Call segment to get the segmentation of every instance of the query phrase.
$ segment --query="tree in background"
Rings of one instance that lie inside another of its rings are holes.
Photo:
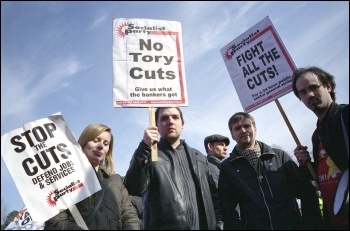
[[[5,230],[5,229],[14,219],[19,212],[15,210],[11,212],[6,216],[6,217],[5,221],[1,224],[1,230]],[[3,203],[1,203],[1,208],[3,208]],[[1,217],[1,218],[3,222],[3,217]],[[3,213],[3,210],[0,212]],[[2,214],[1,214],[2,216],[4,215]]]
[[[8,207],[7,203],[2,199],[4,198],[1,198],[1,225],[5,222],[8,214]]]

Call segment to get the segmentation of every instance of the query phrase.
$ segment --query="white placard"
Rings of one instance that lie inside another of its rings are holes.
[[[282,41],[269,17],[267,17],[235,39],[220,50],[234,86],[239,97],[243,108],[245,112],[250,112],[288,93],[292,91],[292,75],[296,67],[292,59]]]
[[[98,191],[101,189],[96,173],[69,129],[61,113],[57,113],[48,117],[33,121],[25,124],[20,128],[14,130],[1,136],[1,154],[6,164],[18,190],[22,198],[32,217],[35,222],[43,222],[59,213],[59,210],[66,209]]]
[[[182,31],[180,22],[163,20],[124,18],[113,18],[113,107],[153,107],[176,106],[188,106],[187,93],[182,42]]]

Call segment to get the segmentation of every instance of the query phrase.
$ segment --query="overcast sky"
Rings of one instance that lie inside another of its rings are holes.
[[[229,137],[232,143],[228,146],[230,153],[235,144],[230,135],[227,123],[230,116],[243,109],[219,50],[268,15],[298,68],[316,65],[335,75],[336,86],[337,103],[349,103],[349,2],[326,1],[294,2],[204,2],[154,2],[150,1],[138,2],[124,1],[100,2],[27,2],[1,1],[1,135],[20,127],[25,123],[46,117],[60,111],[77,140],[84,127],[92,123],[102,123],[112,128],[115,139],[114,158],[117,173],[125,175],[132,155],[142,138],[143,133],[149,122],[148,108],[112,108],[112,18],[144,18],[179,21],[182,26],[184,60],[189,106],[183,108],[185,124],[182,136],[191,146],[205,153],[203,139],[210,134],[218,133]],[[274,101],[252,112],[257,124],[257,139],[271,145],[278,146],[292,155],[296,144]],[[315,127],[316,117],[292,92],[278,99],[301,143],[311,148],[311,135]],[[10,210],[21,210],[24,204],[5,163],[1,158],[1,195]]]

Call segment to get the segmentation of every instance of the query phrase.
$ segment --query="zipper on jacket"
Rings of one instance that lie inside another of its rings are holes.
[[[259,186],[263,196],[264,200],[264,204],[265,204],[267,209],[270,222],[271,228],[271,230],[273,230],[273,226],[272,222],[271,215],[268,204],[266,202],[264,191],[262,190],[260,182],[259,181]]]
[[[260,169],[261,165],[261,161],[260,157],[258,157],[257,166],[257,170],[254,168],[258,175],[257,175],[259,186],[260,189],[264,199],[264,203],[266,207],[268,214],[270,222],[271,230],[273,230],[273,227],[271,215],[269,207],[266,201],[265,195],[263,190],[261,186],[262,181],[264,178],[263,174],[261,174]],[[266,176],[265,174],[265,179],[267,183],[268,187],[269,190],[272,197],[273,197],[271,189],[268,181]]]

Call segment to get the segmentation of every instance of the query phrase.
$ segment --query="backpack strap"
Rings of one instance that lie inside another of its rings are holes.
[[[99,197],[97,203],[96,203],[94,208],[90,214],[87,221],[87,225],[89,226],[91,225],[93,220],[95,217],[97,211],[101,205],[102,202],[106,191],[107,185],[106,181],[102,178],[101,187],[102,187],[100,196]]]

